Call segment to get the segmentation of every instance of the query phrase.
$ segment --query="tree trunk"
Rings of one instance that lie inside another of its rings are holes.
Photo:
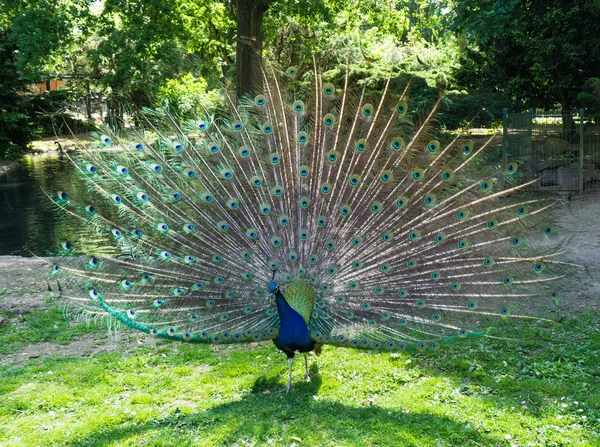
[[[262,26],[264,14],[268,8],[269,0],[236,0],[237,8],[237,33],[236,56],[236,92],[238,99],[247,94],[254,94],[261,89],[262,84],[261,67],[260,69],[262,50]]]
[[[570,109],[570,105],[568,95],[564,88],[559,88],[559,92],[561,103],[562,127],[562,137],[561,139],[570,143],[572,142],[575,136],[572,110]]]

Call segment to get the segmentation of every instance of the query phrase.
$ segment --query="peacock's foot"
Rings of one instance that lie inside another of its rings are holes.
[[[304,353],[305,365],[305,373],[304,377],[305,381],[310,381],[311,379],[310,374],[309,376],[308,361],[308,357],[306,353]]]
[[[288,384],[286,388],[286,394],[290,392],[288,391],[290,391],[292,387],[291,384]]]

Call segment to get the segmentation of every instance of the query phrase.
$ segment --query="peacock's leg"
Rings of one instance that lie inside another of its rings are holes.
[[[293,357],[289,357],[288,359],[289,365],[289,374],[287,387],[286,392],[287,393],[291,390],[292,382],[292,371],[293,361]]]
[[[309,381],[311,380],[309,373],[308,366],[308,358],[307,353],[304,353],[305,363],[305,373],[304,378]]]

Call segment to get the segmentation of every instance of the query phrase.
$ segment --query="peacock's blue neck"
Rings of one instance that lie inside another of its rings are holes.
[[[298,314],[289,304],[285,299],[283,295],[279,290],[275,294],[277,308],[279,316],[281,321],[287,320],[294,314]]]

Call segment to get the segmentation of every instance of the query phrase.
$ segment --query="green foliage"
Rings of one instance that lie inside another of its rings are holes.
[[[437,86],[447,88],[453,83],[452,73],[457,64],[457,50],[456,39],[449,30],[451,17],[447,12],[448,2],[413,1],[409,2],[381,2],[375,1],[351,3],[324,1],[311,3],[309,7],[303,2],[292,2],[282,6],[277,2],[268,10],[265,23],[266,58],[283,67],[295,65],[302,71],[309,72],[313,64],[312,57],[316,53],[320,67],[336,67],[323,75],[335,84],[343,78],[346,62],[350,63],[351,84],[358,82],[370,91],[381,91],[390,74],[393,80],[390,90],[393,94],[401,94],[400,86],[405,85],[409,78],[413,79],[410,95],[417,110],[435,101],[438,96]]]
[[[8,40],[8,33],[4,30],[0,30],[0,156],[0,160],[11,159],[18,159],[21,155],[32,152],[29,144],[33,138],[33,131],[29,117],[26,113],[26,96],[23,96],[27,86],[19,77],[16,64],[16,46]]]
[[[20,76],[30,82],[38,82],[65,72],[71,72],[71,51],[87,37],[89,25],[86,20],[89,16],[89,3],[76,0],[65,0],[50,2],[39,0],[4,0],[2,13],[4,21],[10,24],[10,40],[15,43],[19,51],[16,63]]]
[[[39,0],[6,0],[9,6],[3,16],[11,25],[11,38],[19,47],[18,66],[22,76],[32,80],[72,74],[70,84],[80,98],[85,94],[86,81],[92,81],[92,89],[100,90],[107,99],[109,121],[118,123],[130,105],[137,107],[160,106],[166,100],[177,109],[189,110],[201,90],[219,88],[223,73],[231,77],[235,66],[235,3],[214,0],[151,0],[88,2],[63,0],[48,7]],[[370,62],[376,70],[383,71],[390,65],[402,66],[404,70],[426,78],[432,88],[438,75],[448,77],[455,61],[454,38],[448,30],[450,17],[446,12],[449,2],[430,2],[423,0],[383,2],[375,0],[350,4],[334,0],[298,1],[269,1],[264,21],[264,52],[268,59],[284,67],[293,63],[305,68],[312,66],[312,54],[318,54],[322,66],[329,67],[349,61],[354,65]],[[206,81],[207,87],[191,82],[192,78]],[[47,119],[42,128],[48,131],[51,122]]]
[[[225,43],[232,37],[231,28],[232,23],[227,16],[227,12],[220,3],[212,1],[201,2],[198,6],[192,1],[170,0],[143,0],[129,1],[109,0],[103,3],[102,20],[98,25],[98,44],[90,53],[94,71],[100,73],[101,84],[111,98],[126,104],[131,103],[138,107],[151,106],[159,93],[169,79],[177,79],[191,72],[194,76],[219,78],[224,57],[233,48]]]
[[[30,8],[24,9],[21,14],[15,16],[12,32],[19,49],[22,54],[18,60],[20,70],[24,77],[32,81],[41,81],[43,74],[54,71],[60,47],[67,44],[66,38],[71,34],[69,29],[70,21],[58,3],[43,4],[35,4]]]
[[[503,109],[515,110],[519,110],[523,108],[522,104],[517,104],[505,96],[498,93],[488,92],[482,92],[450,91],[447,95],[448,100],[442,108],[438,118],[444,127],[448,129],[453,130],[471,124],[466,127],[483,128],[487,128],[492,127],[494,122],[502,120],[503,114]]]
[[[179,115],[184,115],[192,113],[199,114],[203,111],[198,107],[201,104],[208,108],[212,95],[207,92],[208,83],[202,78],[196,78],[191,72],[178,79],[170,79],[166,81],[164,85],[160,86],[158,92],[156,100],[157,104],[164,104],[168,106]]]
[[[581,92],[577,96],[576,100],[576,104],[578,108],[585,108],[588,113],[596,113],[600,112],[600,78],[594,77],[587,80],[584,84]]]
[[[266,59],[283,67],[296,64],[304,72],[312,66],[312,55],[317,54],[322,67],[331,67],[348,62],[355,67],[369,62],[376,73],[395,67],[426,81],[429,89],[444,85],[446,90],[455,89],[480,92],[472,104],[454,93],[447,111],[458,110],[468,114],[477,109],[475,102],[485,103],[493,116],[504,104],[516,109],[523,101],[530,107],[545,107],[561,103],[563,107],[584,106],[592,111],[599,110],[593,85],[583,84],[596,75],[594,68],[600,65],[600,9],[597,1],[567,1],[467,0],[462,2],[413,0],[343,2],[338,0],[263,1],[268,7],[263,23],[263,53]],[[235,69],[236,25],[235,2],[218,0],[106,0],[102,2],[67,0],[47,3],[40,0],[4,0],[0,21],[9,32],[7,39],[16,45],[15,65],[21,79],[36,81],[73,74],[70,83],[79,98],[84,96],[87,81],[107,99],[110,114],[117,122],[130,104],[140,107],[161,105],[166,100],[177,109],[189,110],[201,91],[219,88],[223,77],[232,78]],[[458,123],[448,112],[444,120],[450,129]],[[22,115],[7,115],[4,120],[23,121]],[[48,131],[50,122],[46,120],[41,127]],[[490,121],[481,114],[482,126]]]
[[[152,97],[156,92],[161,81],[178,73],[184,61],[180,60],[181,52],[181,45],[177,37],[178,30],[182,28],[180,18],[175,12],[175,6],[172,2],[158,1],[137,1],[129,2],[111,1],[105,2],[98,31],[99,43],[90,53],[94,70],[100,73],[100,82],[109,97],[109,106],[113,114],[123,115],[122,106],[131,103],[139,107],[150,106]]]
[[[5,7],[0,14],[0,18],[10,32],[8,38],[18,49],[15,61],[20,78],[35,82],[68,76],[72,90],[79,99],[86,94],[87,82],[91,82],[92,90],[99,90],[107,100],[109,119],[119,121],[129,105],[142,107],[154,105],[160,90],[169,79],[177,79],[189,73],[196,77],[207,79],[216,87],[226,64],[232,64],[231,55],[235,48],[235,23],[227,3],[211,0],[198,1],[186,0],[145,0],[135,1],[107,0],[103,2],[93,2],[74,0],[47,3],[40,0],[4,0]],[[41,126],[45,132],[52,126],[47,117]],[[45,101],[40,99],[32,107],[38,111]]]
[[[448,30],[449,17],[443,13],[449,2],[431,2],[424,0],[382,2],[378,1],[354,2],[350,3],[333,0],[322,0],[315,2],[276,2],[267,10],[264,33],[267,57],[284,67],[291,65],[312,66],[312,54],[318,54],[320,62],[326,66],[345,62],[349,59],[351,63],[380,61],[386,64],[399,64],[425,49],[432,50],[441,49],[447,56],[454,53],[448,49],[452,46],[453,36]]]
[[[565,109],[570,109],[576,96],[581,90],[585,80],[597,74],[596,67],[600,66],[600,8],[592,2],[560,0],[553,1],[537,0],[526,2],[514,0],[469,0],[455,3],[454,10],[456,14],[455,27],[460,34],[464,48],[461,65],[455,74],[460,84],[469,88],[485,89],[499,92],[509,97],[526,101],[531,107],[551,107],[558,103]]]
[[[178,12],[181,16],[185,33],[185,49],[190,54],[196,55],[201,61],[198,74],[206,79],[219,79],[228,66],[234,65],[233,55],[235,54],[235,39],[236,29],[235,16],[232,9],[232,2],[228,1],[206,0],[198,0],[192,1],[184,0],[179,2]]]

